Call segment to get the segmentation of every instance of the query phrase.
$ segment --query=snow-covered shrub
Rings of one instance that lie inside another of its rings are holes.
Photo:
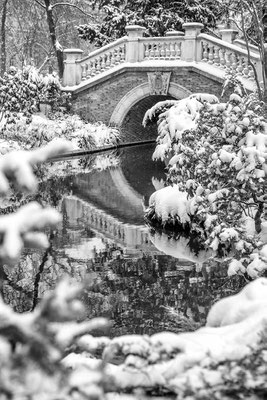
[[[28,66],[20,70],[19,70],[14,67],[10,67],[9,71],[4,74],[0,79],[0,130],[4,130],[5,127],[16,123],[18,119],[24,117],[26,123],[30,123],[32,119],[32,115],[38,110],[41,102],[44,102],[49,104],[53,110],[59,109],[59,106],[69,104],[69,94],[61,91],[61,89],[58,77],[54,74],[50,74],[44,77],[35,67]]]
[[[64,138],[72,142],[75,148],[91,149],[97,147],[114,144],[117,144],[119,140],[119,132],[117,129],[108,127],[102,123],[94,124],[88,123],[82,120],[78,115],[74,114],[60,113],[55,113],[56,117],[51,118],[39,113],[32,116],[32,121],[28,124],[23,120],[18,120],[15,124],[7,126],[3,136],[10,144],[11,149],[14,142],[20,145],[20,148],[29,149],[44,145],[55,138]]]
[[[261,271],[267,268],[266,258],[262,256],[261,250],[263,243],[260,236],[267,218],[266,213],[267,197],[266,193],[267,185],[266,177],[267,167],[267,123],[257,107],[253,98],[245,93],[239,81],[228,79],[227,84],[234,83],[234,90],[227,103],[220,103],[214,96],[210,98],[199,94],[179,101],[169,109],[159,116],[158,125],[159,134],[154,158],[169,158],[168,171],[168,185],[178,185],[179,191],[187,198],[188,204],[194,205],[194,209],[190,208],[189,218],[192,231],[197,228],[200,232],[200,239],[205,246],[212,249],[219,257],[225,257],[230,255],[240,262],[249,274],[255,276],[251,271],[256,269],[251,266],[257,254],[261,261]],[[181,195],[175,195],[174,189],[170,189],[173,203],[176,208],[176,217],[169,213],[167,206],[157,213],[157,204],[151,204],[148,215],[153,215],[153,211],[161,218],[167,212],[169,218],[179,219],[179,205],[181,201]],[[249,233],[247,229],[248,221],[254,221],[254,230]],[[160,192],[157,199],[164,204],[164,193]]]

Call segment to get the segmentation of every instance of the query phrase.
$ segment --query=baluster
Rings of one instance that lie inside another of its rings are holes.
[[[219,64],[221,69],[223,69],[225,66],[225,49],[221,48],[219,50]]]
[[[92,77],[96,75],[96,62],[95,58],[92,62],[91,75]]]
[[[87,65],[86,76],[88,78],[89,78],[93,75],[91,73],[92,67],[92,61],[89,61]]]
[[[208,62],[208,43],[206,42],[202,42],[202,61],[204,62]]]
[[[225,65],[227,70],[229,70],[231,65],[230,57],[231,55],[231,51],[227,50],[225,52]]]
[[[121,53],[121,62],[123,63],[125,60],[125,45],[123,45],[120,47]]]
[[[165,59],[166,57],[166,43],[164,42],[161,43],[160,57],[161,59]]]
[[[112,68],[115,64],[115,52],[114,48],[111,52],[110,65]]]
[[[106,64],[107,60],[107,55],[105,52],[102,56],[101,72],[105,71],[107,68]]]
[[[97,59],[96,57],[96,74],[99,74],[101,71],[101,61],[99,56]]]
[[[144,50],[145,59],[149,59],[149,44],[148,43],[144,43],[145,51]]]
[[[176,58],[179,59],[181,58],[181,42],[177,42],[179,43],[176,43],[176,47],[177,49],[176,54]]]
[[[98,58],[99,62],[99,73],[103,72],[104,71],[103,66],[103,60],[102,56],[99,56],[99,60]]]
[[[150,46],[150,59],[154,59],[155,57],[155,45],[153,42]]]
[[[110,68],[111,60],[110,61],[111,57],[111,52],[107,52],[109,53],[106,53],[106,69],[109,69]]]
[[[214,46],[212,45],[210,45],[208,50],[209,50],[208,60],[208,64],[213,64],[214,60]]]
[[[115,58],[115,65],[118,65],[120,62],[120,49],[118,48],[114,51],[116,52],[115,55],[116,53]]]
[[[214,46],[214,65],[219,66],[220,66],[220,61],[219,52],[219,48],[218,46]]]
[[[242,76],[243,72],[243,58],[240,56],[238,56],[237,67],[237,74],[238,76]]]
[[[170,57],[171,59],[175,59],[175,55],[176,53],[175,48],[175,44],[176,43],[172,42],[170,44]]]
[[[159,47],[159,43],[156,43],[155,46],[155,59],[159,59],[160,54]]]
[[[166,59],[169,59],[171,54],[170,47],[170,43],[166,43]]]
[[[237,68],[237,57],[235,53],[233,52],[231,56],[231,67],[233,72],[236,72]]]
[[[102,58],[101,68],[101,72],[105,71],[106,69],[106,54],[107,53],[103,54],[101,58]]]
[[[86,64],[81,64],[82,76],[82,80],[86,80]]]

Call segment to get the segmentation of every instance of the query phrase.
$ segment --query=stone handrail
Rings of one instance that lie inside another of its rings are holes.
[[[82,58],[82,51],[78,49],[68,49],[64,51],[67,55],[63,80],[63,86],[74,86],[116,66],[125,63],[138,63],[149,60],[178,60],[201,63],[206,63],[218,68],[228,71],[236,72],[239,76],[252,80],[254,79],[254,73],[249,61],[247,50],[226,40],[218,39],[208,34],[200,33],[203,25],[199,23],[185,23],[183,26],[185,33],[175,31],[167,33],[165,37],[143,37],[145,28],[135,25],[125,27],[128,35],[92,52],[89,56]],[[259,81],[262,81],[262,68],[260,54],[250,49],[250,59],[256,69]]]
[[[233,44],[222,41],[211,36],[206,34],[199,34],[197,38],[198,42],[200,46],[200,59],[195,61],[207,62],[206,63],[234,72],[235,72],[239,75],[252,80],[254,79],[254,74],[251,65],[249,65],[248,54],[247,50],[241,48]],[[258,74],[259,80],[261,80],[261,62],[259,53],[251,52],[250,57],[251,61],[254,65]]]

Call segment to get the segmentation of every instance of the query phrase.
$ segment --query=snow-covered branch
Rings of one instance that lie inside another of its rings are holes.
[[[0,193],[5,194],[9,189],[9,181],[11,181],[24,190],[31,192],[34,192],[37,188],[37,180],[32,170],[32,167],[38,164],[46,161],[51,157],[59,155],[72,149],[73,147],[70,142],[63,140],[55,139],[45,146],[36,150],[28,151],[16,151],[5,154],[4,156],[0,158]]]

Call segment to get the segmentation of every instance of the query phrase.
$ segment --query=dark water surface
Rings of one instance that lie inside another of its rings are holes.
[[[192,329],[199,324],[204,324],[207,312],[213,302],[220,297],[233,293],[244,283],[241,278],[227,279],[226,266],[208,262],[200,269],[200,265],[187,260],[172,257],[159,250],[151,243],[149,231],[143,220],[144,208],[148,203],[149,196],[162,185],[165,177],[164,164],[152,162],[153,145],[123,149],[113,157],[115,166],[103,170],[95,169],[88,172],[88,166],[93,165],[93,159],[85,158],[68,162],[71,171],[72,163],[80,163],[80,172],[74,175],[70,174],[61,179],[57,176],[40,184],[40,192],[36,199],[56,207],[63,213],[63,223],[59,225],[57,230],[49,232],[52,246],[46,253],[25,252],[19,265],[13,271],[5,267],[3,272],[5,279],[1,289],[4,299],[19,311],[33,310],[46,291],[53,290],[60,277],[69,276],[75,281],[86,282],[86,289],[83,295],[88,317],[105,316],[113,321],[111,336],[129,333],[151,334],[166,329],[177,331]],[[104,165],[107,161],[105,155],[96,163]],[[175,308],[176,315],[170,315],[169,307]]]

